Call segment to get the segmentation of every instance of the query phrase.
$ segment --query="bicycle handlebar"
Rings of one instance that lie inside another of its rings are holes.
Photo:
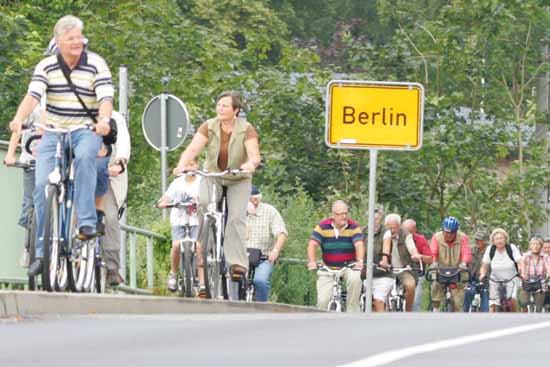
[[[35,167],[35,160],[23,161],[18,161],[20,160],[16,161],[11,165],[7,165],[4,163],[6,166],[11,167],[26,169],[34,169]]]
[[[227,169],[223,171],[219,172],[209,172],[202,170],[198,169],[196,170],[184,170],[179,173],[176,177],[179,177],[184,175],[188,173],[194,173],[199,175],[203,177],[221,177],[227,175],[231,175],[246,174],[253,173],[251,172],[246,170],[238,169]]]
[[[41,129],[48,132],[57,133],[68,133],[81,129],[88,129],[95,132],[95,125],[91,123],[82,124],[76,125],[70,128],[63,128],[53,127],[53,126],[40,123],[34,123],[33,126]]]
[[[344,265],[343,267],[342,267],[338,269],[332,269],[324,264],[325,263],[317,263],[317,267],[316,269],[312,269],[310,270],[315,270],[327,272],[333,274],[337,274],[339,273],[346,268],[351,269],[355,271],[359,271],[361,269],[357,269],[353,266],[355,266],[356,262],[355,262]]]
[[[518,273],[516,273],[513,277],[507,280],[497,280],[491,277],[489,277],[489,281],[490,281],[497,284],[504,284],[508,283],[517,277],[519,278],[520,277]]]

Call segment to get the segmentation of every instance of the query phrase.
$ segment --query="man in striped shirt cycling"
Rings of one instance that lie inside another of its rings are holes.
[[[75,168],[75,205],[79,235],[82,239],[94,237],[96,233],[96,223],[95,194],[97,174],[96,165],[96,157],[102,142],[102,137],[110,132],[109,122],[113,108],[114,89],[109,68],[103,58],[84,49],[83,22],[70,14],[59,19],[54,28],[54,35],[58,49],[57,53],[42,60],[36,67],[26,95],[22,101],[10,125],[11,131],[20,132],[23,122],[42,98],[46,95],[47,124],[59,128],[72,128],[71,139]],[[36,261],[29,266],[29,275],[37,275],[42,269],[43,244],[41,240],[44,223],[45,188],[48,183],[48,175],[53,170],[56,141],[55,133],[46,132],[40,142],[36,164],[36,186],[33,196],[37,217]],[[87,129],[73,129],[80,125],[92,122],[67,81],[62,68],[67,68],[72,82],[89,110],[97,117],[96,134]]]
[[[321,246],[322,260],[325,266],[334,269],[340,269],[349,264],[355,263],[354,269],[344,269],[342,273],[347,291],[347,311],[352,312],[360,312],[360,306],[361,283],[360,271],[363,267],[365,249],[363,237],[359,224],[348,218],[349,208],[345,202],[338,200],[332,205],[331,217],[323,220],[316,226],[309,240],[307,248],[308,262],[308,270],[317,270],[316,255],[317,248]],[[318,305],[319,309],[327,309],[331,297],[332,285],[332,275],[319,272],[317,283]]]

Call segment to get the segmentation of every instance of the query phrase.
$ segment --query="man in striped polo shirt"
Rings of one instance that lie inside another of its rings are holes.
[[[343,270],[342,275],[345,281],[347,290],[347,311],[352,312],[360,312],[360,306],[361,283],[360,272],[363,266],[365,251],[363,238],[359,224],[348,218],[349,208],[345,202],[338,200],[333,204],[330,218],[322,220],[315,228],[309,240],[307,249],[308,261],[308,270],[317,270],[316,251],[319,246],[321,247],[323,263],[333,269],[340,269],[351,263],[355,263],[353,270],[348,268]],[[317,289],[318,299],[318,308],[326,310],[331,299],[333,283],[332,275],[318,271]]]
[[[54,36],[59,50],[56,54],[43,59],[36,67],[26,95],[20,105],[10,125],[11,130],[20,132],[22,123],[32,111],[42,96],[46,95],[47,124],[56,127],[71,128],[71,139],[75,169],[75,191],[74,200],[80,239],[93,238],[96,234],[95,188],[97,179],[96,158],[102,142],[102,137],[110,132],[109,123],[113,106],[114,89],[109,68],[104,60],[98,55],[84,50],[83,24],[80,19],[70,15],[60,18],[54,28]],[[46,132],[40,142],[36,164],[36,186],[33,197],[37,218],[36,260],[29,268],[29,275],[37,275],[42,268],[43,244],[41,240],[44,224],[45,188],[48,183],[48,175],[53,170],[56,144],[57,140],[54,133]],[[86,129],[75,129],[80,125],[93,122],[77,99],[62,71],[61,66],[68,68],[71,79],[85,104],[97,118],[96,133]]]

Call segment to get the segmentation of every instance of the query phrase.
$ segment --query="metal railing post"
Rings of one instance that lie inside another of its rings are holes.
[[[153,289],[154,277],[154,267],[153,238],[151,237],[147,237],[147,285],[148,289]]]
[[[136,233],[130,233],[130,287],[135,288],[137,288],[137,275],[136,254]]]

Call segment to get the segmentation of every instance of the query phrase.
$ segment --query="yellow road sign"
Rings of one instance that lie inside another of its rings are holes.
[[[335,148],[395,150],[419,150],[422,144],[423,109],[424,93],[423,85],[416,83],[356,81],[335,80],[328,83],[327,89],[325,139],[327,146]]]

